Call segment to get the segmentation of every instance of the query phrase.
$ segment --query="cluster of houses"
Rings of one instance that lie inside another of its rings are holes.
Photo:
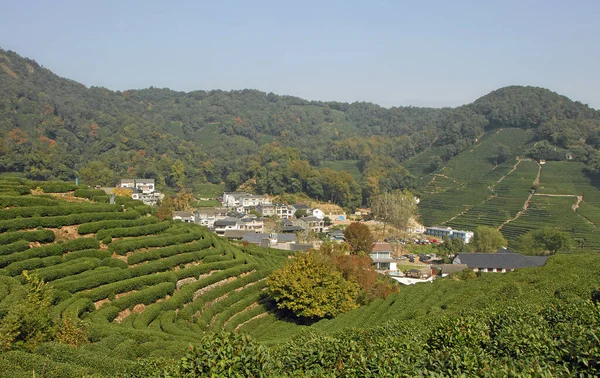
[[[147,205],[155,205],[162,200],[162,198],[165,196],[156,190],[155,183],[154,179],[142,179],[136,178],[134,179],[121,179],[119,186],[121,188],[125,188],[130,189],[132,193],[132,199],[143,201],[142,202]]]
[[[298,243],[296,235],[303,232],[311,232],[320,233],[328,231],[324,220],[326,216],[332,215],[334,219],[345,219],[345,214],[336,215],[326,214],[320,209],[310,207],[305,204],[296,204],[292,205],[273,203],[265,196],[255,195],[244,192],[225,192],[221,199],[222,207],[201,209],[191,212],[173,212],[173,218],[207,227],[220,236],[261,246],[289,250],[306,250],[313,245]],[[389,275],[400,283],[408,285],[423,282],[430,282],[435,278],[462,271],[466,269],[478,272],[506,272],[525,267],[535,267],[544,265],[548,257],[525,256],[502,247],[497,253],[458,253],[450,264],[442,264],[440,260],[436,261],[404,271],[398,270],[398,262],[407,256],[396,257],[392,245],[387,242],[378,242],[373,245],[370,255],[376,270]],[[440,240],[446,238],[457,238],[468,244],[475,234],[469,231],[455,230],[449,227],[426,227],[424,234]],[[265,230],[264,217],[279,218],[277,230]],[[342,230],[332,230],[328,235],[331,240],[343,242],[344,238]],[[145,188],[142,180],[138,191],[150,191],[150,187]]]
[[[320,233],[328,231],[325,222],[326,214],[318,208],[312,208],[305,204],[297,204],[293,205],[273,203],[265,196],[254,195],[244,192],[225,192],[220,200],[222,207],[199,209],[192,212],[184,211],[173,211],[173,219],[205,226],[219,235],[234,240],[239,240],[254,244],[289,250],[300,249],[306,249],[313,245],[301,245],[296,242],[296,233],[306,233],[311,232]],[[264,217],[276,218],[278,226],[276,232],[265,233]],[[345,217],[345,214],[334,214],[335,218]]]

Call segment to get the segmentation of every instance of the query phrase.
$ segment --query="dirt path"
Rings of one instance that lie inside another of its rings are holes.
[[[534,195],[534,193],[530,193],[522,208],[512,219],[508,219],[497,228],[497,230],[501,230],[505,225],[518,219],[529,207],[530,202],[532,199]]]
[[[537,176],[533,183],[533,185],[539,185],[541,177],[542,169],[542,165],[538,162],[534,160],[538,166],[538,171]]]
[[[521,159],[518,157],[517,156],[517,161],[514,165],[512,169],[499,179],[496,183],[497,184],[501,183],[506,177],[514,172],[518,167],[522,161],[525,161],[525,159]],[[492,186],[491,188],[493,188]],[[495,185],[494,186],[495,188]]]
[[[556,197],[574,197],[576,198],[576,202],[572,205],[572,210],[576,212],[580,205],[583,200],[583,196],[579,195],[563,194],[549,194],[538,193],[534,194],[537,196]]]

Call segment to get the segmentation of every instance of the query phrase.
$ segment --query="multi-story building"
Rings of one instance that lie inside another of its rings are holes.
[[[469,231],[455,230],[449,227],[427,227],[424,234],[442,239],[446,237],[451,238],[449,239],[456,238],[461,239],[465,243],[469,243],[473,237],[475,233]]]

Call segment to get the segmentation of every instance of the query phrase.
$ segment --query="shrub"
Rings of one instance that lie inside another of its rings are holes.
[[[128,264],[133,265],[145,261],[154,260],[171,256],[182,253],[202,250],[208,248],[212,243],[211,239],[206,238],[204,239],[190,244],[176,245],[168,247],[146,251],[139,252],[129,255],[127,259]]]
[[[48,243],[53,242],[55,238],[55,234],[50,230],[40,230],[36,231],[22,231],[5,233],[0,235],[0,245],[11,243],[20,240],[25,240],[31,242],[37,241],[43,243]]]
[[[91,197],[98,196],[106,196],[106,192],[104,190],[98,189],[76,189],[73,195],[76,197],[85,198],[86,198],[90,199]]]
[[[114,242],[110,245],[110,250],[115,253],[122,255],[140,248],[157,247],[161,247],[171,245],[184,243],[203,238],[205,232],[194,232],[180,235],[168,236],[165,235],[141,238],[138,238],[134,240],[122,240]]]
[[[78,204],[68,204],[70,205],[52,206],[19,207],[6,209],[0,215],[0,220],[31,217],[43,217],[75,214],[101,212],[118,212],[122,210],[119,206],[114,205]]]
[[[49,198],[44,198],[36,196],[0,196],[0,207],[4,208],[7,207],[11,207],[15,206],[19,207],[32,206],[55,206],[59,205],[59,201]]]
[[[78,229],[78,233],[81,235],[98,232],[100,230],[104,229],[117,228],[121,228],[137,226],[141,226],[151,224],[159,222],[158,218],[152,217],[144,217],[139,219],[131,220],[104,220],[86,223],[79,226]]]
[[[33,188],[39,187],[45,193],[63,193],[76,190],[79,187],[73,183],[69,182],[55,181],[49,181],[45,182],[34,182],[31,184]]]
[[[178,280],[175,275],[171,273],[163,273],[125,279],[115,282],[97,287],[82,294],[93,301],[97,301],[105,298],[109,298],[117,294],[139,289],[148,286],[155,285],[166,282],[174,283]]]
[[[18,219],[4,220],[0,221],[0,232],[13,231],[29,228],[43,227],[52,228],[56,228],[100,220],[132,219],[139,218],[139,213],[132,211],[128,211],[126,212],[104,212],[96,213],[74,214],[62,216],[46,217],[18,218]]]
[[[150,235],[159,233],[167,229],[171,226],[171,222],[167,221],[168,222],[164,222],[140,226],[125,228],[117,228],[105,229],[98,231],[96,237],[100,240],[109,237],[115,238],[116,237],[126,237],[135,236]]]
[[[10,264],[19,261],[28,259],[62,255],[64,253],[68,251],[74,251],[93,248],[99,248],[99,244],[97,240],[88,238],[81,238],[60,244],[56,244],[34,248],[21,252],[14,253],[10,255],[0,256],[0,268],[5,267]]]
[[[29,249],[29,242],[25,240],[21,240],[10,244],[0,246],[0,256],[3,255],[8,255],[17,252],[23,251]]]

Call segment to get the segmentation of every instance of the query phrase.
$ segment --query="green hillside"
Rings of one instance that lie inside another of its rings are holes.
[[[462,275],[402,289],[384,300],[378,300],[332,319],[321,320],[309,326],[281,320],[264,294],[266,276],[289,259],[286,252],[249,246],[237,246],[220,239],[202,227],[174,221],[161,221],[147,214],[149,208],[127,198],[118,197],[115,205],[108,204],[108,198],[102,191],[79,189],[68,183],[54,182],[41,183],[15,178],[0,179],[0,203],[4,209],[0,221],[0,376],[13,377],[37,376],[52,377],[179,376],[186,372],[194,376],[213,374],[274,377],[289,376],[414,376],[426,371],[444,376],[477,375],[485,368],[492,375],[537,371],[561,375],[568,371],[595,374],[600,366],[597,340],[590,337],[600,330],[599,308],[590,301],[597,289],[600,264],[598,254],[558,255],[550,258],[545,267],[502,274]],[[51,290],[47,303],[30,308],[41,286],[28,282],[22,270],[46,280]],[[36,336],[13,339],[11,324],[29,325]],[[44,339],[45,322],[52,322],[59,331],[53,339]],[[28,195],[30,188],[44,188],[44,195]],[[516,360],[512,351],[515,345],[523,352]],[[443,359],[443,354],[453,352],[456,360]],[[527,343],[530,338],[542,340],[540,345]],[[448,339],[457,326],[456,340]]]

